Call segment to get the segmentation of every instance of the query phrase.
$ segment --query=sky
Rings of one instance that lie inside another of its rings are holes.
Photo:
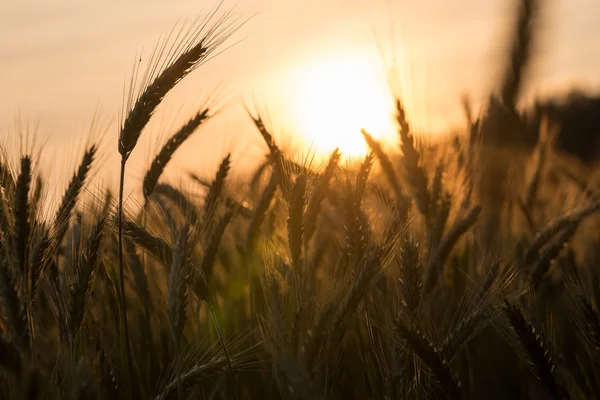
[[[223,10],[231,9],[244,22],[218,55],[186,78],[168,95],[144,133],[131,159],[127,184],[140,187],[144,172],[154,153],[169,135],[217,92],[221,112],[200,129],[177,154],[167,173],[175,180],[186,170],[206,176],[213,175],[221,158],[232,151],[235,171],[242,173],[248,165],[255,163],[266,149],[244,110],[244,105],[265,112],[278,142],[294,150],[297,158],[307,160],[312,152],[325,153],[339,143],[352,152],[361,123],[381,137],[389,136],[385,109],[389,95],[385,93],[391,70],[405,101],[414,130],[432,138],[462,124],[460,97],[467,93],[476,105],[493,89],[494,80],[501,68],[514,2],[502,0],[302,0],[240,0],[236,3],[224,1]],[[175,26],[211,9],[215,1],[152,0],[106,1],[32,0],[0,3],[0,142],[15,147],[26,130],[35,138],[33,147],[41,153],[40,167],[47,175],[69,176],[88,141],[100,139],[104,155],[95,179],[110,185],[116,184],[117,136],[123,100],[136,61],[145,66],[154,45]],[[547,0],[539,22],[540,35],[523,99],[565,92],[569,87],[598,88],[600,83],[600,52],[595,51],[600,41],[600,3],[596,0]]]

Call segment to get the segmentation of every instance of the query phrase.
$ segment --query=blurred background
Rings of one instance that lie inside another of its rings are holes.
[[[385,1],[381,0],[317,1],[244,0],[237,3],[224,1],[223,10],[231,9],[244,23],[223,48],[223,52],[189,76],[169,94],[145,132],[131,159],[128,187],[138,188],[151,157],[174,130],[216,93],[221,112],[181,148],[166,173],[172,177],[188,170],[210,175],[226,152],[233,152],[234,174],[244,174],[245,167],[261,159],[265,146],[242,106],[264,110],[281,145],[294,150],[298,159],[319,162],[319,156],[338,146],[350,157],[366,151],[359,130],[363,126],[382,139],[396,140],[387,110],[392,108],[388,89],[390,78],[401,91],[415,131],[432,141],[464,124],[460,96],[469,95],[475,111],[485,102],[501,69],[514,12],[514,2],[498,0],[467,0]],[[45,174],[68,177],[88,139],[102,137],[104,147],[103,172],[96,173],[98,184],[116,185],[117,136],[124,96],[137,63],[143,72],[155,44],[175,27],[214,7],[215,1],[42,1],[1,2],[0,8],[0,134],[3,141],[18,149],[19,135],[31,137],[25,145],[41,150]],[[535,99],[561,95],[576,87],[594,93],[600,84],[600,53],[595,50],[600,39],[600,4],[595,0],[550,0],[543,4],[533,61],[529,67],[521,101],[525,106]]]

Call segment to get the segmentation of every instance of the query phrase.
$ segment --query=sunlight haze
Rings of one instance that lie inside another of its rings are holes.
[[[139,185],[145,165],[164,140],[217,90],[223,111],[191,138],[188,145],[179,150],[167,173],[175,175],[186,169],[210,175],[225,152],[233,152],[234,166],[257,162],[266,149],[242,106],[265,111],[269,115],[275,137],[303,155],[308,149],[325,154],[337,146],[350,155],[364,154],[365,147],[359,132],[364,127],[378,137],[394,140],[393,123],[384,110],[389,109],[390,99],[387,85],[390,72],[394,71],[416,131],[439,134],[463,123],[459,97],[466,92],[477,105],[484,100],[501,61],[513,2],[464,0],[423,2],[362,0],[342,1],[311,1],[248,0],[222,4],[225,11],[235,6],[234,14],[246,22],[226,44],[234,45],[190,75],[170,93],[145,131],[132,159],[130,186]],[[145,66],[152,48],[175,24],[209,10],[215,2],[197,1],[47,1],[2,2],[0,9],[0,131],[5,141],[20,129],[16,119],[36,121],[40,143],[45,143],[44,164],[64,162],[64,149],[79,145],[77,150],[70,149],[67,155],[76,157],[87,137],[89,121],[97,114],[107,128],[102,142],[107,154],[102,168],[112,172],[120,112],[135,61]],[[597,87],[600,82],[600,56],[594,45],[600,37],[600,25],[595,23],[600,11],[600,3],[594,0],[547,1],[540,26],[545,35],[537,46],[539,57],[534,61],[526,98],[560,92],[573,84]],[[98,174],[110,184],[116,183],[110,174]]]

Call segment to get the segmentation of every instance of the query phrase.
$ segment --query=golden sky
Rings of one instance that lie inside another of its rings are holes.
[[[217,87],[227,108],[197,134],[177,154],[169,173],[190,169],[211,175],[221,157],[231,150],[238,166],[257,159],[264,149],[241,104],[258,105],[270,116],[277,136],[284,145],[298,145],[299,158],[308,151],[300,143],[308,143],[327,151],[338,142],[352,151],[358,130],[322,138],[321,126],[346,131],[362,123],[371,131],[386,130],[385,74],[394,61],[411,120],[418,130],[440,132],[461,123],[460,96],[467,92],[475,102],[484,99],[499,68],[513,3],[501,0],[302,0],[243,0],[223,3],[225,9],[235,6],[235,14],[244,19],[251,17],[229,41],[233,46],[186,78],[165,100],[133,154],[130,183],[140,184],[144,167],[163,139],[194,112]],[[72,167],[88,136],[90,120],[96,113],[108,128],[103,138],[105,153],[116,153],[119,112],[135,58],[141,51],[143,63],[158,40],[179,21],[193,19],[199,12],[210,9],[215,1],[99,1],[36,0],[0,3],[0,133],[4,141],[14,141],[16,118],[38,124],[38,142],[45,142],[44,162],[63,174],[61,163]],[[544,8],[540,25],[543,33],[526,96],[563,90],[573,84],[597,88],[600,81],[600,53],[596,52],[600,37],[600,3],[596,0],[550,0]],[[111,154],[104,157],[103,166],[110,170]],[[115,179],[104,177],[111,184]]]

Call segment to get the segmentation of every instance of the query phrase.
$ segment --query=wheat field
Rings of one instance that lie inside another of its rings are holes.
[[[43,206],[44,192],[55,183],[43,179],[33,154],[25,153],[13,158],[4,150],[0,170],[0,399],[429,399],[600,398],[600,322],[599,225],[600,198],[593,165],[577,162],[557,145],[557,123],[541,114],[536,120],[517,108],[525,67],[529,61],[537,1],[521,0],[504,74],[478,119],[465,100],[465,131],[436,143],[427,143],[413,131],[401,95],[395,97],[396,146],[384,145],[364,129],[362,134],[370,152],[362,159],[345,165],[336,149],[321,166],[298,163],[278,145],[261,114],[248,107],[248,120],[266,143],[267,154],[246,180],[231,177],[232,155],[226,156],[212,176],[190,175],[190,187],[171,184],[161,176],[178,150],[217,111],[207,104],[169,137],[147,167],[141,189],[141,209],[124,196],[128,160],[158,106],[167,93],[214,54],[240,25],[215,12],[200,20],[171,47],[158,48],[140,86],[130,90],[116,145],[121,162],[119,191],[92,189],[91,176],[103,149],[93,142],[86,148],[57,208],[49,212]]]

